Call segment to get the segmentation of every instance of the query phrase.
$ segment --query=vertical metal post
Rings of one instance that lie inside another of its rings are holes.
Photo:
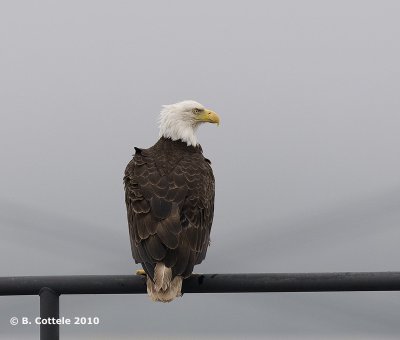
[[[42,322],[40,326],[40,340],[59,340],[59,325],[55,322],[59,317],[59,294],[53,290],[47,287],[42,287],[39,293],[40,299],[40,315]]]

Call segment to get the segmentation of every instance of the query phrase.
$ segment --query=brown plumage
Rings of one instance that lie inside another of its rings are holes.
[[[190,146],[180,140],[174,141],[168,138],[161,137],[157,143],[148,149],[135,148],[136,152],[133,158],[126,167],[124,180],[125,188],[125,195],[132,253],[136,263],[141,263],[147,275],[154,283],[156,288],[165,284],[155,281],[155,276],[167,277],[169,281],[173,281],[175,277],[187,278],[192,273],[194,265],[201,263],[205,257],[210,238],[210,232],[213,218],[215,185],[213,173],[210,165],[210,161],[204,157],[200,145]],[[155,273],[156,263],[161,263],[157,268]]]

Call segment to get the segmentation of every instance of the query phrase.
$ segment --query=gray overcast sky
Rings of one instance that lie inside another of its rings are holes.
[[[161,105],[192,98],[221,114],[222,126],[203,126],[198,135],[206,156],[212,160],[216,179],[216,207],[211,246],[205,262],[196,268],[196,272],[271,272],[399,270],[400,206],[400,26],[398,1],[135,1],[2,1],[0,5],[0,229],[0,275],[129,274],[137,269],[131,258],[121,176],[135,146],[149,147],[158,139],[157,118]],[[400,293],[363,293],[188,295],[169,305],[152,304],[146,296],[62,296],[61,309],[62,316],[100,316],[101,324],[95,327],[62,327],[61,336],[71,339],[153,337],[227,337],[334,339],[397,338],[400,332],[399,319]],[[0,339],[37,339],[38,327],[9,326],[10,316],[38,316],[38,297],[2,297],[0,303]]]

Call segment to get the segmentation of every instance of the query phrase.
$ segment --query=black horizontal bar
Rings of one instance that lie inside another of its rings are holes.
[[[184,280],[182,292],[187,293],[237,293],[260,292],[318,292],[341,291],[391,291],[400,290],[400,272],[339,272],[335,273],[277,273],[255,274],[196,274]],[[42,287],[46,287],[59,294],[141,294],[146,293],[145,277],[134,275],[78,275],[76,276],[32,276],[10,277],[0,277],[0,295],[38,295]]]

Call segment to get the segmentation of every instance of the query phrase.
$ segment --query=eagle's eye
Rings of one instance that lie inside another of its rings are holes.
[[[195,108],[191,111],[195,114],[198,114],[201,110],[197,108]]]

